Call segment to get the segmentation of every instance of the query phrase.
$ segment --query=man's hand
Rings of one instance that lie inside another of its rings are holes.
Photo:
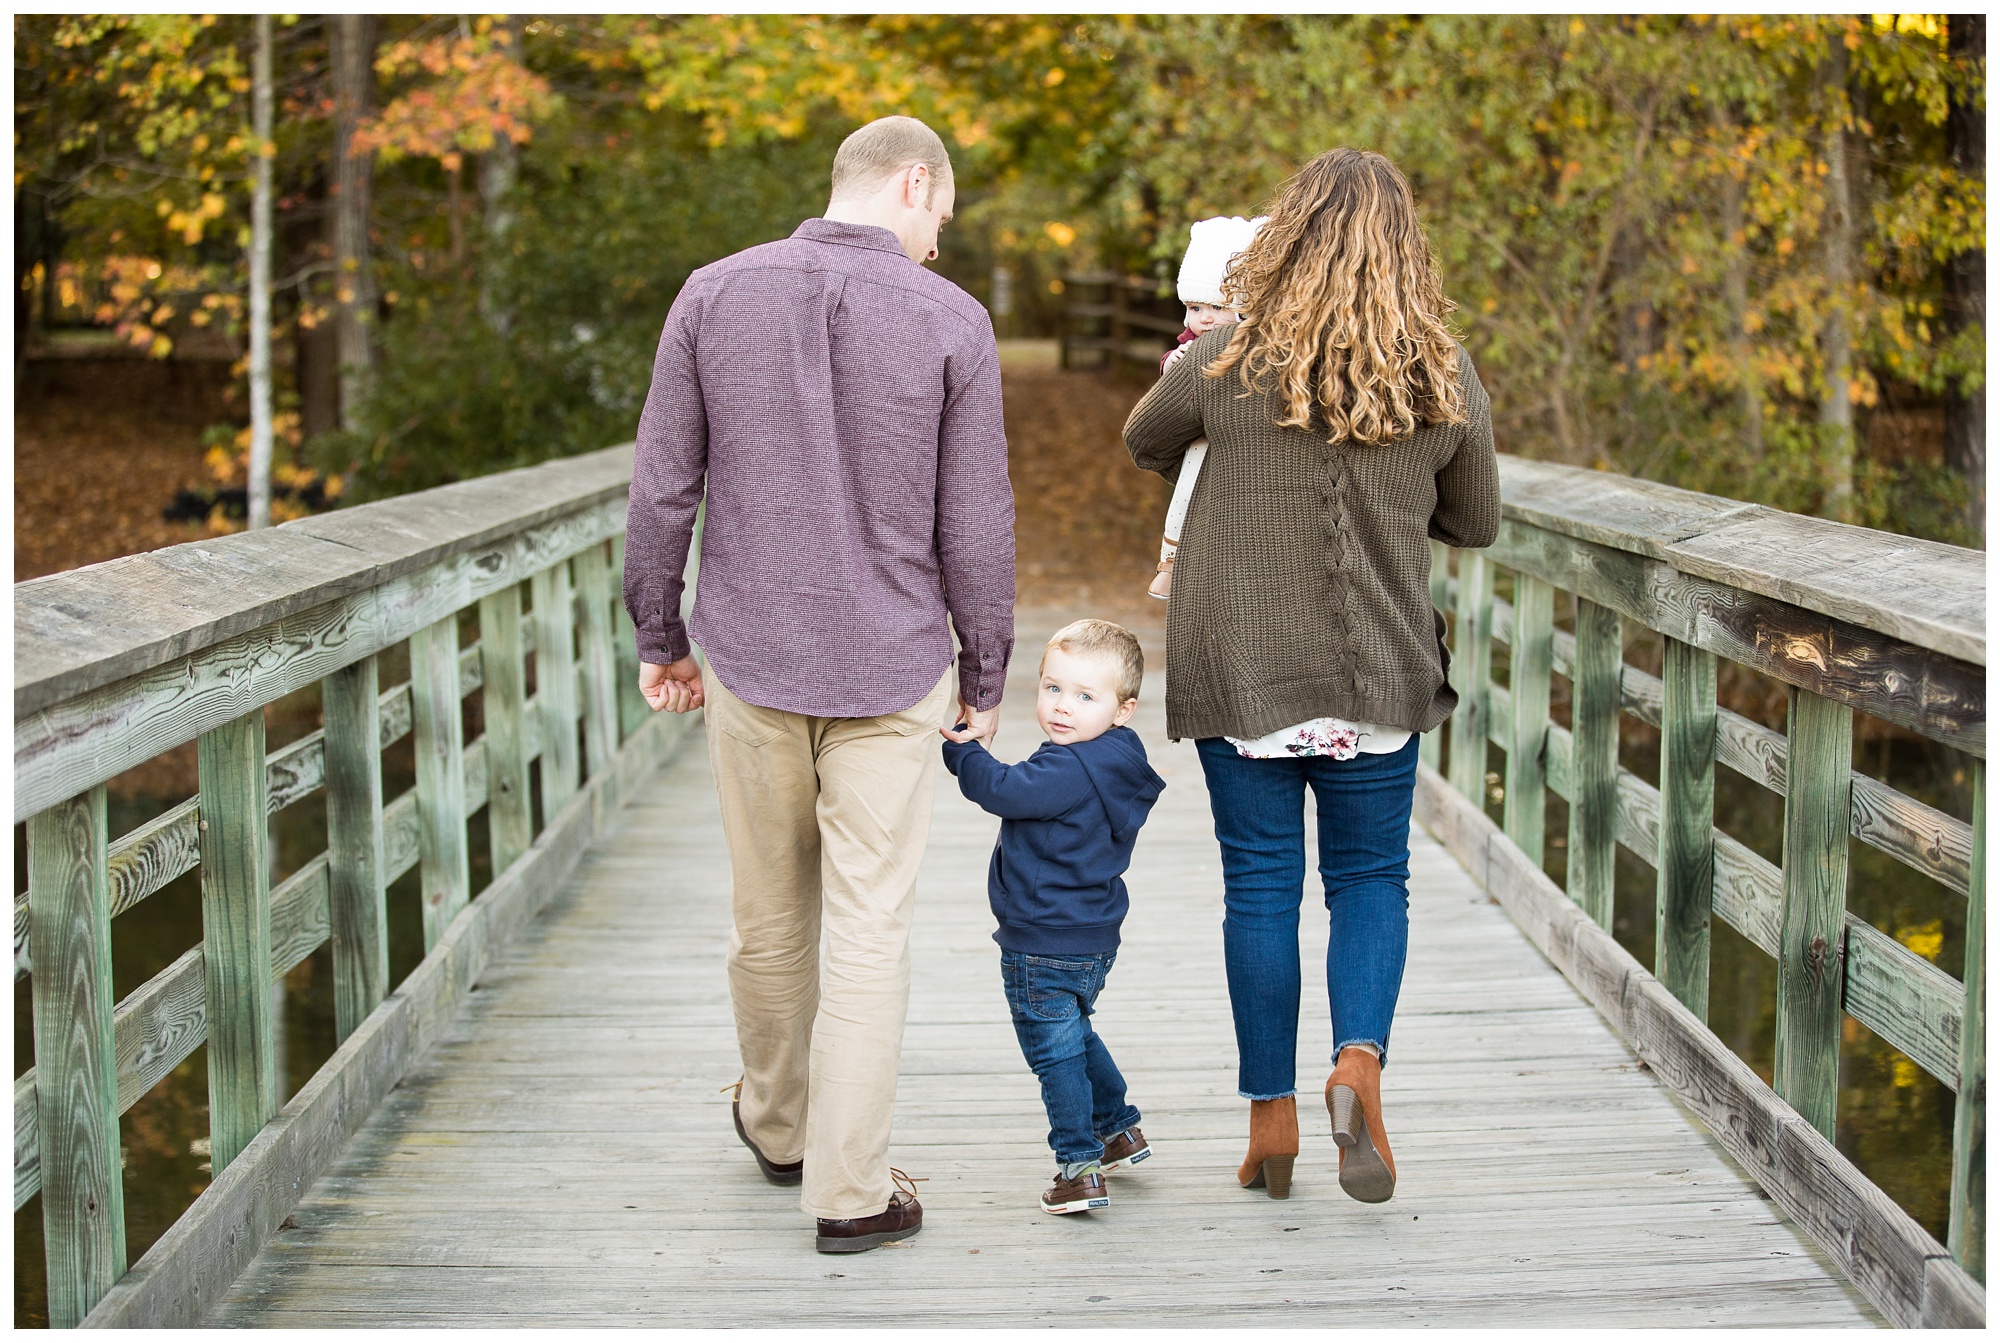
[[[703,684],[699,666],[691,655],[666,665],[641,663],[638,685],[641,693],[652,710],[685,713],[703,706],[705,701]]]
[[[954,742],[966,742],[982,739],[990,746],[997,733],[999,706],[984,710],[976,709],[961,700],[940,729],[941,735]],[[956,730],[958,724],[964,724],[964,731]]]

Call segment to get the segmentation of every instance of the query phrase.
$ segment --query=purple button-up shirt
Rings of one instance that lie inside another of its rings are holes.
[[[788,239],[752,248],[694,272],[671,307],[639,427],[628,523],[624,591],[642,660],[664,665],[688,654],[690,633],[728,689],[748,703],[815,716],[871,716],[907,710],[934,687],[953,657],[947,613],[958,634],[960,695],[978,709],[999,703],[1013,639],[1013,515],[995,338],[985,310],[963,290],[911,261],[887,229],[810,218]],[[684,567],[705,482],[707,497],[695,602],[686,628],[680,617]]]

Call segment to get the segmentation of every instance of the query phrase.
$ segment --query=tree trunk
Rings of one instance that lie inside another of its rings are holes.
[[[256,20],[256,40],[253,67],[253,193],[249,266],[250,384],[251,442],[248,475],[248,519],[251,529],[269,526],[273,440],[271,353],[271,277],[273,182],[272,164],[273,96],[271,18],[260,14]]]
[[[1855,442],[1849,385],[1852,374],[1851,294],[1854,272],[1854,235],[1847,124],[1849,112],[1846,92],[1848,59],[1843,30],[1837,26],[1828,33],[1828,53],[1820,69],[1825,130],[1826,186],[1823,267],[1829,302],[1822,333],[1823,385],[1819,416],[1827,482],[1825,515],[1843,521],[1853,521]]]
[[[1759,461],[1763,458],[1761,381],[1755,355],[1755,346],[1748,329],[1750,264],[1745,215],[1746,180],[1737,176],[1735,151],[1741,134],[1731,112],[1719,106],[1712,109],[1719,145],[1729,153],[1732,165],[1721,180],[1720,221],[1727,257],[1723,279],[1731,359],[1736,368],[1738,404],[1745,448],[1749,461]]]
[[[339,413],[341,427],[352,429],[370,391],[376,365],[375,324],[378,303],[368,228],[371,210],[373,154],[355,155],[350,148],[354,133],[370,111],[376,29],[371,15],[343,14],[328,18],[335,114],[332,232],[332,247],[336,270],[334,331],[340,368]]]
[[[505,336],[511,325],[511,317],[499,299],[497,283],[508,236],[516,219],[511,196],[518,174],[519,148],[504,135],[497,136],[492,147],[478,157],[478,187],[482,201],[484,245],[480,262],[480,305],[483,316],[495,332]],[[522,17],[510,15],[495,36],[505,36],[507,56],[518,64],[521,60]]]
[[[1982,373],[1975,372],[1948,385],[1945,401],[1945,462],[1965,479],[1968,489],[1966,522],[1983,544],[1985,529],[1985,396]],[[1985,248],[1976,246],[1951,258],[1946,267],[1945,314],[1953,332],[1984,330]],[[1985,138],[1983,106],[1967,83],[1953,82],[1947,128],[1952,166],[1962,175],[1983,182]],[[1985,15],[1952,15],[1947,18],[1949,56],[1966,77],[1976,73],[1978,86],[1983,87]]]

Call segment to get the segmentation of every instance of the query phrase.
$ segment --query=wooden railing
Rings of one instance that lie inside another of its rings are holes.
[[[27,826],[29,882],[15,909],[16,978],[31,974],[35,1065],[15,1082],[15,1207],[41,1195],[51,1324],[195,1324],[429,1040],[493,952],[553,891],[617,801],[674,740],[682,721],[648,714],[636,691],[636,647],[619,596],[630,447],[481,479],[251,533],[135,556],[16,585],[14,818]],[[213,1183],[128,1274],[118,1117],[206,1042]],[[330,940],[339,1048],[281,1112],[272,983]],[[198,866],[203,941],[120,1001],[111,993],[114,918]],[[117,838],[107,835],[106,780],[189,740],[198,742],[199,796]],[[273,886],[266,819],[316,791],[325,793],[327,849]],[[412,867],[420,869],[424,959],[399,985],[390,982],[386,888]],[[265,705],[318,682],[324,728],[273,752],[265,746]],[[416,787],[393,800],[383,797],[382,751],[414,733]],[[493,882],[472,900],[466,820],[486,810]],[[410,680],[379,685],[382,653],[407,639]],[[462,704],[477,694],[484,734],[463,741]],[[461,647],[461,617],[476,610],[477,641]],[[530,770],[539,773],[542,823],[536,828]]]
[[[1452,552],[1434,543],[1432,597],[1453,625],[1451,678],[1460,695],[1441,777],[1439,733],[1425,738],[1419,813],[1639,1053],[1895,1324],[1984,1322],[1984,555],[1595,472],[1502,458],[1504,527],[1490,551]],[[1833,1148],[1843,1015],[1859,1021],[1957,1094],[1947,1251]],[[1966,899],[1965,967],[1957,979],[1846,909],[1850,835]],[[1720,917],[1778,963],[1774,1092],[1707,1027],[1711,918]],[[1973,756],[1972,820],[1959,820],[1852,768],[1854,713],[1871,715]],[[1773,864],[1714,824],[1717,763],[1784,797],[1783,864]],[[1615,846],[1621,845],[1656,870],[1655,963],[1648,974],[1610,937]],[[1717,705],[1719,659],[1777,679],[1788,689],[1788,730],[1779,733]],[[1660,730],[1658,788],[1618,764],[1621,713]],[[1565,893],[1542,874],[1546,793],[1568,802]],[[1623,629],[1631,623],[1664,636],[1662,677],[1623,664]],[[1486,818],[1488,742],[1504,752],[1501,825]],[[1552,675],[1569,678],[1571,727],[1550,722]],[[1493,682],[1494,644],[1508,648],[1508,685]],[[1573,630],[1556,629],[1558,591],[1573,605]],[[1494,597],[1495,573],[1511,575],[1512,602]]]
[[[1062,369],[1082,367],[1076,356],[1082,352],[1103,352],[1102,366],[1115,366],[1118,360],[1155,361],[1185,326],[1181,316],[1168,315],[1167,306],[1175,302],[1172,288],[1148,278],[1105,271],[1066,274],[1063,278],[1068,291],[1074,295],[1064,307],[1066,322],[1059,353]],[[1087,296],[1101,291],[1102,299]],[[1145,333],[1138,337],[1136,350],[1134,332]]]

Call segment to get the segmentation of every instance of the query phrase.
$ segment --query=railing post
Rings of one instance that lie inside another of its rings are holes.
[[[1489,708],[1487,690],[1490,683],[1493,568],[1483,551],[1459,551],[1458,595],[1452,671],[1460,699],[1452,717],[1450,779],[1458,791],[1477,806],[1484,806]]]
[[[583,706],[584,736],[588,753],[586,777],[595,777],[608,769],[618,749],[617,704],[611,635],[609,571],[604,543],[594,543],[576,555],[577,588],[581,599],[578,642],[583,668]]]
[[[644,723],[650,712],[638,687],[639,659],[636,644],[636,629],[622,600],[625,538],[622,533],[612,540],[612,569],[611,580],[615,649],[614,673],[617,679],[617,694],[619,706],[619,736],[621,742]]]
[[[389,986],[381,748],[378,662],[372,654],[322,679],[322,692],[328,846],[329,908],[336,1016],[336,1041],[344,1041],[386,996]]]
[[[200,851],[212,1172],[219,1176],[278,1110],[272,982],[272,946],[267,828],[266,732],[261,707],[201,735],[198,746]]]
[[[482,707],[486,753],[489,845],[493,878],[497,880],[533,843],[533,817],[527,746],[525,674],[520,589],[516,584],[483,598],[480,604]]]
[[[1448,600],[1449,576],[1448,571],[1450,550],[1441,542],[1433,539],[1429,541],[1431,561],[1429,576],[1430,601],[1434,609],[1443,614],[1449,624],[1451,606]],[[1422,735],[1420,742],[1420,761],[1434,770],[1441,766],[1442,725]]]
[[[541,771],[544,824],[551,820],[575,792],[579,784],[575,661],[573,641],[573,602],[567,561],[562,561],[532,576],[531,591],[536,629],[537,696],[542,712]]]
[[[433,947],[469,899],[469,858],[466,838],[462,715],[457,617],[454,613],[411,635],[410,653],[417,773],[417,807],[425,951]]]
[[[1775,1090],[1831,1141],[1835,1128],[1851,796],[1852,708],[1793,686],[1790,691],[1785,828],[1782,859],[1783,889],[1776,1027]]]
[[[1530,575],[1516,573],[1514,591],[1514,631],[1510,654],[1510,692],[1513,714],[1503,805],[1504,832],[1538,865],[1543,861],[1546,781],[1544,751],[1549,715],[1553,630],[1554,587]]]
[[[105,788],[99,785],[28,820],[32,1013],[36,1055],[36,1116],[50,1324],[56,1328],[74,1327],[125,1271],[126,1259],[115,1042]]]
[[[1578,596],[1575,601],[1576,646],[1572,674],[1572,797],[1568,814],[1567,893],[1595,923],[1608,930],[1612,927],[1614,912],[1615,830],[1622,667],[1622,623],[1618,611]]]
[[[1948,1244],[1957,1262],[1983,1283],[1984,1277],[1985,1152],[1984,1147],[1986,1060],[1984,1042],[1984,907],[1985,794],[1983,762],[1973,762],[1973,841],[1965,932],[1966,952],[1963,970],[1964,1005],[1960,1038],[1960,1061],[1954,1130],[1953,1165]]]
[[[1664,703],[1659,773],[1661,818],[1657,870],[1655,976],[1703,1022],[1707,1015],[1715,847],[1713,835],[1717,713],[1716,700],[1717,661],[1714,654],[1668,637],[1663,668]]]

